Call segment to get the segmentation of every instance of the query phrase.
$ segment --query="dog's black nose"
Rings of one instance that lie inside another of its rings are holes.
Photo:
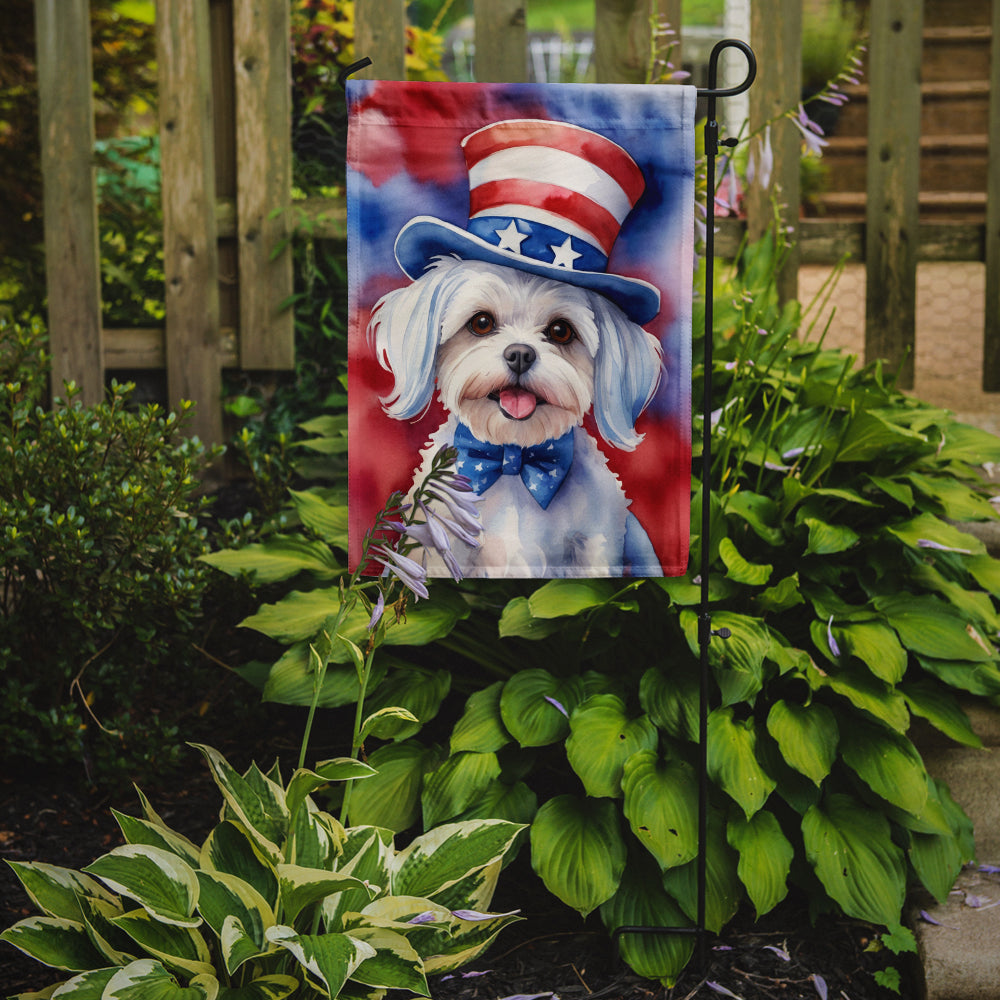
[[[512,373],[518,375],[522,374],[528,370],[536,360],[536,351],[531,347],[524,344],[514,344],[507,347],[503,353],[503,357]]]

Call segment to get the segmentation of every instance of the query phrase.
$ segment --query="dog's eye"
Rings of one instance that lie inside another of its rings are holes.
[[[561,319],[556,319],[549,323],[545,330],[545,335],[547,339],[559,345],[568,345],[576,336],[576,332],[570,323],[565,320]]]
[[[482,311],[477,313],[466,323],[466,328],[473,334],[477,336],[484,336],[493,332],[496,327],[496,322],[493,315],[486,311]]]

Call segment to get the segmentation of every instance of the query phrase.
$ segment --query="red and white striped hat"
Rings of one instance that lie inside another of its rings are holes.
[[[646,187],[640,168],[624,149],[602,135],[569,123],[527,119],[496,122],[467,136],[462,143],[469,175],[470,217],[467,230],[428,215],[411,219],[398,234],[395,249],[397,260],[406,275],[416,280],[434,257],[450,255],[500,264],[594,290],[615,302],[636,323],[648,322],[660,309],[659,290],[643,280],[607,273],[608,258],[623,223]]]

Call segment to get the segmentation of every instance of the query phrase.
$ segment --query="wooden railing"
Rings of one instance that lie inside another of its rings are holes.
[[[74,379],[87,402],[101,398],[106,370],[166,369],[169,402],[188,397],[198,403],[195,431],[206,441],[222,441],[221,369],[277,370],[293,366],[293,318],[283,304],[292,291],[291,256],[287,245],[296,216],[309,218],[313,236],[343,239],[344,203],[312,200],[291,211],[289,0],[157,0],[157,20],[166,287],[165,329],[103,330],[101,316],[87,0],[36,0],[50,330],[54,387]],[[786,205],[784,222],[798,237],[780,282],[783,295],[794,296],[800,262],[835,262],[848,253],[867,269],[866,355],[897,363],[910,352],[902,381],[912,383],[917,261],[928,260],[986,261],[984,389],[1000,391],[1000,155],[1000,0],[993,1],[989,146],[991,162],[985,223],[921,222],[918,215],[921,1],[870,0],[867,214],[864,221],[798,219],[800,136],[789,122],[773,129],[776,166],[767,189],[748,192],[746,220],[724,220],[716,244],[719,254],[733,253],[745,229],[757,236],[773,218],[772,201]],[[750,92],[750,130],[799,102],[802,0],[753,0],[751,34],[760,72]],[[595,0],[595,81],[641,83],[645,81],[651,16],[681,24],[682,0]],[[479,81],[519,81],[527,78],[526,0],[475,0],[475,73]],[[357,0],[355,50],[374,60],[369,74],[390,80],[404,77],[405,0]]]

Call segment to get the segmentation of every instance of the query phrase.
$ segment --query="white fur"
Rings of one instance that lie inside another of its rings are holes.
[[[473,576],[621,576],[628,499],[593,440],[581,429],[584,416],[592,408],[600,437],[610,446],[632,451],[641,440],[633,425],[655,391],[662,372],[659,342],[603,296],[583,288],[493,264],[437,257],[422,278],[383,297],[374,308],[368,332],[382,366],[394,374],[394,390],[381,400],[387,413],[398,420],[418,418],[431,403],[435,385],[449,418],[430,438],[414,476],[417,483],[427,471],[431,456],[451,439],[459,420],[479,439],[497,444],[535,445],[575,429],[573,466],[546,510],[529,495],[519,476],[503,475],[483,494],[478,505],[483,525],[482,544],[477,550],[455,539],[453,548],[464,573]],[[499,393],[514,386],[535,396],[538,402],[531,414],[516,420],[500,406]],[[476,336],[467,325],[477,313],[487,313],[496,320],[490,333]],[[532,359],[526,370],[516,374],[504,356],[507,350],[527,351]],[[547,334],[555,320],[570,324],[576,335],[563,345]],[[429,564],[430,573],[444,574],[443,564]]]

